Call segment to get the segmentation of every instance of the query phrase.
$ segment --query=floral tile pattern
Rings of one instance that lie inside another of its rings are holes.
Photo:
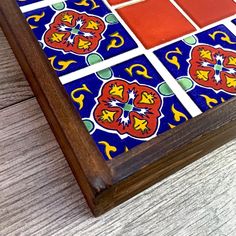
[[[136,48],[137,45],[124,28],[101,0],[89,1],[83,1],[69,0],[64,3],[63,2],[29,12],[25,13],[25,17],[41,45],[51,64],[59,76],[61,76],[77,70],[121,54]]]
[[[194,35],[155,51],[155,55],[157,56],[170,72],[184,87],[190,96],[201,109],[205,111],[231,98],[236,95],[236,36],[228,29],[223,24],[205,31]]]
[[[146,141],[151,139],[191,118],[189,114],[173,94],[161,77],[145,56],[140,56],[115,66],[64,85],[67,92],[93,138],[106,160],[110,159]]]

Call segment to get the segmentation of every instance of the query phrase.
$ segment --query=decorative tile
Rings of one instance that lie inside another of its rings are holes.
[[[96,63],[101,61],[121,54],[137,47],[137,45],[124,28],[101,0],[91,1],[83,1],[69,0],[64,3],[63,2],[29,12],[25,13],[25,16],[33,31],[40,43],[49,60],[59,76],[64,75],[69,73]]]
[[[117,10],[120,15],[125,21],[143,44],[147,48],[151,48],[158,45],[174,39],[174,38],[182,36],[189,33],[193,32],[195,29],[175,7],[175,6],[171,4],[169,0],[163,0],[159,1],[155,0],[146,0]]]
[[[236,13],[236,5],[235,1],[231,0],[180,0],[176,0],[176,1],[183,9],[198,25],[202,27],[207,25],[218,21],[219,20],[223,19]]]
[[[189,95],[200,108],[205,111],[231,98],[236,95],[236,36],[222,24],[206,31],[197,34],[162,48],[156,51],[155,54],[167,68],[174,78],[178,79],[179,83],[187,90]]]
[[[110,159],[160,134],[174,127],[191,118],[186,110],[172,93],[164,81],[145,56],[140,56],[94,74],[88,76],[74,81],[65,85],[64,86],[73,103],[80,115],[98,147],[106,160]]]
[[[31,4],[38,2],[44,1],[42,0],[16,0],[16,1],[20,7],[23,6]]]
[[[232,22],[236,25],[236,20],[235,18]]]

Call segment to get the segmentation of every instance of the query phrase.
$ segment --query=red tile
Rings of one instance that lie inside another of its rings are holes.
[[[131,0],[108,0],[108,2],[112,5],[120,4],[121,3],[128,2]]]
[[[195,29],[177,9],[167,0],[163,0],[159,1],[155,0],[146,0],[145,2],[141,2],[133,5],[118,9],[118,12],[125,21],[143,44],[147,48],[151,48],[160,44],[164,43],[173,39],[194,31]]]
[[[232,0],[176,0],[176,1],[183,9],[198,25],[202,27],[215,22],[224,18],[232,15],[236,13],[236,3]]]

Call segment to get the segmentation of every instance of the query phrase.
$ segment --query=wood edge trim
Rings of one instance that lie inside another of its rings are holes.
[[[114,179],[113,185],[109,188],[96,197],[95,206],[94,212],[95,216],[99,216],[132,197],[156,183],[162,180],[186,166],[190,164],[219,147],[230,141],[236,137],[236,114],[233,120],[227,122],[213,131],[209,131],[209,132],[202,135],[193,140],[189,144],[179,148],[178,150],[173,150],[169,153],[165,154],[160,158],[156,157],[154,161],[150,164],[145,165],[141,168],[132,172],[130,170],[130,175],[124,178],[120,176],[116,179]],[[121,168],[126,168],[123,164]]]
[[[109,167],[108,167],[106,162],[100,156],[96,156],[99,158],[99,163],[102,163],[103,168],[101,169],[101,173],[96,173],[95,176],[88,176],[84,170],[84,162],[81,166],[81,161],[80,159],[73,149],[71,143],[69,143],[66,135],[64,132],[60,122],[54,112],[49,100],[48,99],[48,94],[45,94],[40,83],[39,82],[32,63],[28,61],[23,49],[22,48],[18,38],[14,40],[12,37],[13,31],[10,23],[5,16],[4,11],[10,5],[14,4],[14,7],[11,9],[14,14],[18,14],[22,19],[20,10],[19,10],[17,5],[12,2],[15,0],[6,1],[2,0],[0,3],[0,24],[15,55],[39,103],[41,108],[43,111],[64,154],[75,176],[77,181],[83,190],[86,199],[92,211],[95,209],[95,202],[96,196],[106,189],[111,186],[112,178]],[[67,102],[69,100],[65,95],[64,91],[62,91],[62,87],[58,82],[57,89],[64,95],[62,95]],[[42,51],[37,41],[34,39],[34,46],[39,50],[39,56]],[[50,75],[56,82],[57,77],[54,72],[50,73]],[[73,108],[74,117],[79,121],[78,115]],[[45,59],[45,65],[49,67],[49,70],[53,71],[52,70],[50,66]],[[28,29],[30,37],[34,38],[33,33]],[[93,161],[91,164],[88,168],[93,169]],[[79,122],[76,122],[77,125]]]

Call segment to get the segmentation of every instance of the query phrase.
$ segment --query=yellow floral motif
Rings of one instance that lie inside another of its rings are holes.
[[[143,76],[143,77],[148,79],[152,79],[152,77],[148,75],[148,73],[147,69],[144,65],[140,64],[134,64],[128,68],[125,69],[131,77],[132,75],[133,77],[133,70],[138,67],[139,67],[143,70],[138,70],[140,69],[136,70],[135,74],[136,73],[138,75]]]
[[[75,102],[79,104],[79,110],[83,110],[82,109],[84,106],[84,100],[85,96],[82,94],[81,93],[79,97],[76,97],[75,95],[76,93],[84,91],[85,92],[92,93],[89,89],[84,83],[81,88],[78,88],[72,91],[71,93],[71,97],[73,100]]]
[[[208,81],[209,79],[209,75],[210,71],[198,70],[196,71],[197,75],[197,78],[204,81]]]
[[[170,129],[172,129],[176,127],[176,126],[169,123],[168,126],[169,124]]]
[[[114,117],[116,113],[117,112],[112,112],[108,110],[104,110],[103,109],[102,114],[100,117],[101,120],[104,121],[110,122],[110,123],[114,121]]]
[[[63,61],[62,60],[58,61],[58,62],[57,64],[62,67],[60,68],[56,68],[54,64],[55,64],[55,60],[57,56],[54,56],[47,59],[50,61],[50,62],[54,70],[59,71],[63,71],[67,69],[72,63],[76,63],[77,62],[73,60]]]
[[[108,142],[104,141],[100,141],[99,143],[98,141],[98,144],[103,145],[105,148],[105,153],[109,160],[110,159],[111,160],[112,159],[111,152],[116,152],[117,150],[118,149],[114,146],[111,146]]]
[[[220,38],[223,42],[224,41],[230,44],[236,44],[236,42],[231,41],[231,40],[228,34],[222,31],[216,31],[213,33],[208,35],[214,40],[216,40],[216,36],[219,35],[224,35]]]
[[[92,43],[90,41],[79,39],[78,48],[81,49],[89,49],[89,48]]]
[[[117,96],[121,98],[123,98],[124,87],[122,86],[117,86],[115,83],[111,89],[109,93],[111,95]]]
[[[154,95],[152,94],[146,93],[148,92],[143,92],[141,96],[142,96],[142,98],[139,103],[142,104],[154,104]]]
[[[183,113],[179,111],[175,108],[174,103],[171,108],[171,110],[174,115],[174,119],[176,122],[180,122],[181,118],[183,118],[187,121],[188,120],[187,116]],[[172,129],[176,127],[175,125],[169,123],[169,127]]]
[[[179,62],[177,56],[174,56],[170,58],[169,57],[170,54],[177,54],[182,55],[182,53],[178,47],[175,49],[175,50],[167,52],[165,56],[165,59],[170,63],[176,66],[179,71],[180,67],[181,67]]]
[[[231,56],[230,58],[229,56],[229,60],[228,65],[232,65],[236,66],[236,58]]]
[[[86,97],[82,94],[80,95],[78,95],[80,96],[73,100],[77,102],[76,103],[80,104],[79,105],[79,111],[80,109],[81,111],[84,106],[84,98]]]
[[[180,122],[181,118],[185,118],[183,119],[188,120],[187,116],[183,113],[179,111],[175,108],[174,103],[171,108],[171,110],[174,115],[174,119],[176,122]]]
[[[97,22],[90,20],[88,23],[87,27],[85,28],[89,29],[98,30],[99,28],[99,24]]]
[[[117,39],[113,39],[111,40],[109,45],[107,47],[107,51],[108,51],[112,48],[119,48],[124,45],[124,41],[125,42],[123,37],[121,36],[119,32],[115,32],[115,33],[108,35],[111,37],[117,38]],[[116,40],[119,39],[120,43],[116,42],[118,41]]]
[[[42,19],[45,15],[45,11],[44,13],[43,11],[41,15],[34,15],[30,16],[26,19],[28,23],[29,21],[29,20],[33,19],[35,23],[36,22],[39,22],[41,18]],[[36,26],[29,24],[30,28],[33,29],[38,28],[38,26]]]
[[[200,57],[203,57],[201,58],[212,60],[212,58],[211,51],[202,49],[200,51]]]
[[[211,104],[218,104],[218,101],[216,99],[212,98],[208,97],[210,96],[205,95],[201,94],[203,95],[199,95],[204,98],[205,98],[206,104],[207,104],[209,108],[213,108],[213,105]]]
[[[227,82],[227,87],[230,87],[228,88],[233,87],[236,89],[236,78],[231,78],[227,76],[226,77],[226,82],[227,80],[226,84]]]
[[[74,4],[81,6],[86,6],[86,7],[90,6],[90,3],[88,3],[88,0],[82,0],[79,2]],[[95,0],[90,0],[90,1],[92,5],[92,6],[91,10],[95,9],[100,7],[101,6],[97,4]]]
[[[72,24],[73,18],[74,18],[73,15],[70,15],[66,13],[66,14],[63,15],[61,20],[65,22],[67,22],[71,24]]]
[[[147,120],[138,119],[137,117],[134,117],[134,128],[136,131],[140,131],[139,130],[143,133],[147,132],[149,129],[147,126],[148,124]]]
[[[65,35],[66,34],[58,33],[53,33],[51,36],[50,41],[53,42],[58,42],[58,43],[62,42],[63,38]]]

